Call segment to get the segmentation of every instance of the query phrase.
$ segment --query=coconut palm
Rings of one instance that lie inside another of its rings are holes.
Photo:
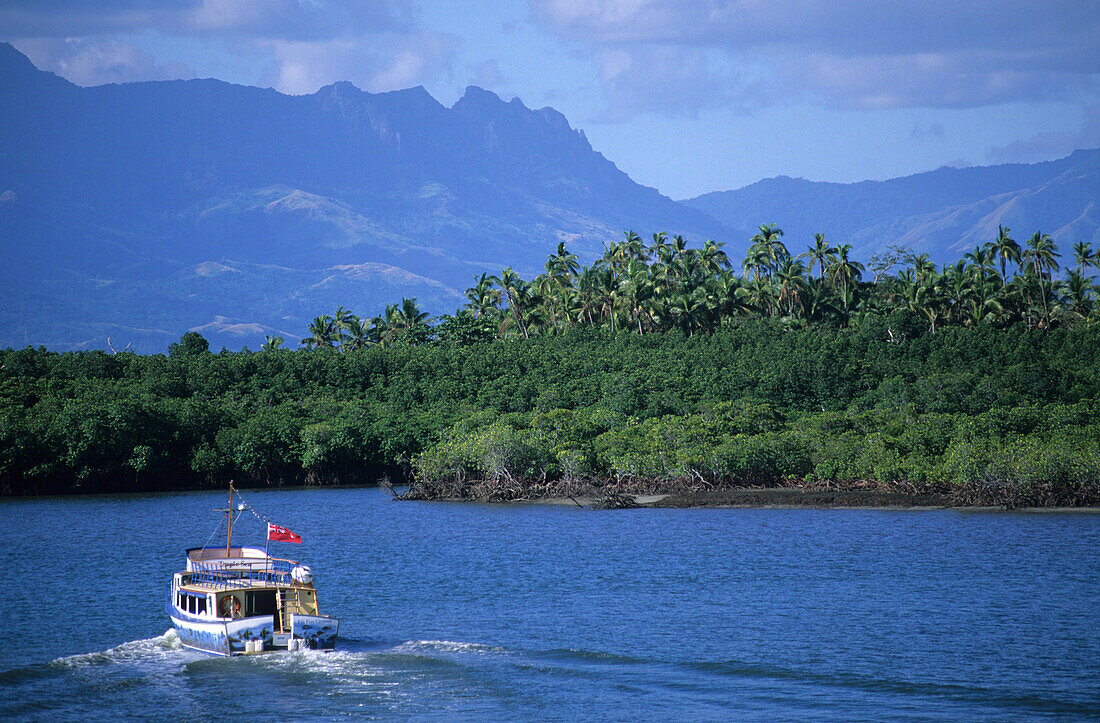
[[[818,233],[814,233],[815,244],[809,247],[807,251],[797,257],[810,259],[807,268],[808,273],[812,273],[813,265],[818,264],[820,274],[819,278],[824,279],[826,265],[835,261],[836,249],[832,248],[825,239],[824,234]]]
[[[1015,240],[1010,237],[1010,228],[1005,226],[999,225],[997,238],[991,243],[994,255],[1000,262],[1002,284],[1002,288],[1007,281],[1006,272],[1006,262],[1011,261],[1016,264],[1020,264],[1022,250],[1020,246]]]
[[[344,340],[341,347],[342,351],[356,351],[378,343],[380,340],[376,338],[370,325],[366,324],[357,316],[352,316],[346,323],[346,331],[344,336]]]
[[[325,348],[333,348],[338,337],[333,318],[326,315],[314,317],[308,328],[309,335],[301,340],[300,344],[310,349]]]
[[[714,276],[724,269],[729,268],[730,264],[728,256],[722,249],[725,243],[708,240],[696,256],[696,263],[698,268],[701,273],[707,276]]]
[[[526,290],[527,284],[510,266],[502,269],[500,276],[492,276],[492,281],[500,287],[509,306],[509,310],[524,339],[530,338],[524,319],[524,310],[521,305],[521,296]]]
[[[769,271],[773,270],[783,257],[789,256],[789,252],[780,240],[784,232],[773,223],[759,226],[759,231],[750,240],[750,244],[763,249],[768,260]]]
[[[857,282],[861,279],[865,266],[861,263],[850,259],[848,255],[851,249],[851,244],[841,244],[836,251],[836,260],[830,268],[829,276],[835,285],[839,286],[844,311],[845,323],[847,323],[852,290]]]
[[[493,278],[483,272],[474,287],[467,289],[465,295],[467,302],[466,307],[473,311],[474,318],[480,318],[481,316],[499,314],[499,307],[501,296],[501,290],[493,288]]]
[[[280,336],[267,335],[265,343],[261,347],[261,351],[272,351],[281,347],[284,342],[284,338]]]
[[[342,306],[338,306],[332,317],[333,326],[336,336],[336,342],[342,345],[344,342],[349,321],[355,317],[351,312],[347,310]]]
[[[773,278],[777,289],[778,297],[777,301],[787,317],[794,317],[796,308],[801,309],[801,300],[803,292],[804,275],[806,270],[801,261],[787,256],[781,260],[778,266],[775,270]]]
[[[1090,242],[1076,242],[1073,247],[1075,262],[1078,274],[1083,275],[1085,266],[1100,266],[1100,256],[1092,248]]]
[[[1037,230],[1027,242],[1027,247],[1021,255],[1022,260],[1033,268],[1036,279],[1038,283],[1040,296],[1042,301],[1044,319],[1049,321],[1048,297],[1050,292],[1048,287],[1052,272],[1061,268],[1056,260],[1061,255],[1056,252],[1056,246],[1050,236]]]

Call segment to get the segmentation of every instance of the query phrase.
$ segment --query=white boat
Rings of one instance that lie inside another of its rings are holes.
[[[273,557],[260,547],[232,547],[234,489],[230,484],[230,503],[226,511],[228,526],[225,546],[216,548],[194,548],[186,550],[186,570],[175,573],[170,587],[167,610],[183,646],[200,651],[225,656],[260,653],[275,650],[334,650],[340,621],[320,613],[311,569],[292,560]],[[298,536],[268,522],[268,539],[290,539]],[[242,500],[237,511],[249,510],[266,521]],[[283,535],[273,537],[272,529]]]

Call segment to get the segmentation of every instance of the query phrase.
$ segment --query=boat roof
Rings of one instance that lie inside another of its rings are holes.
[[[270,557],[265,550],[255,547],[243,547],[230,547],[227,553],[226,547],[212,547],[188,548],[186,552],[188,560],[205,562],[217,560],[238,559],[248,559],[265,560]]]

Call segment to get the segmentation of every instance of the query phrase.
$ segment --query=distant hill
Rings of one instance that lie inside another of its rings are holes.
[[[0,44],[0,295],[0,347],[42,344],[57,350],[130,346],[139,352],[161,351],[188,330],[199,330],[218,348],[258,347],[266,334],[282,335],[292,347],[313,317],[343,306],[365,317],[380,313],[385,305],[409,295],[431,313],[453,313],[476,276],[509,265],[530,279],[561,240],[589,263],[625,231],[682,233],[697,246],[709,238],[724,242],[731,259],[741,259],[758,224],[778,223],[791,250],[799,250],[821,231],[834,243],[851,242],[862,261],[888,244],[902,243],[944,262],[993,237],[1003,223],[1022,241],[1038,228],[1053,235],[1067,257],[1072,241],[1100,241],[1100,151],[1081,151],[1063,160],[1037,164],[941,170],[888,181],[837,185],[781,177],[679,203],[632,181],[552,108],[534,110],[473,86],[449,109],[420,88],[371,95],[341,81],[303,97],[207,79],[81,87],[37,68],[9,44]]]
[[[1074,241],[1100,242],[1100,150],[1078,151],[1064,159],[1028,165],[1018,164],[965,168],[948,168],[880,182],[868,181],[850,184],[824,183],[786,177],[769,178],[737,190],[710,193],[682,202],[705,212],[729,227],[737,238],[749,238],[762,223],[775,223],[784,230],[787,247],[801,251],[818,231],[833,243],[852,243],[855,257],[865,259],[889,245],[900,244],[928,254],[938,263],[954,260],[997,235],[998,225],[1010,226],[1013,237],[1022,243],[1037,230],[1049,233],[1067,257]]]
[[[472,86],[452,108],[443,107],[422,88],[373,95],[341,82],[304,97],[210,80],[134,83],[83,88],[36,68],[12,46],[0,43],[0,255],[0,289],[6,300],[0,315],[0,346],[44,345],[58,349],[132,345],[140,351],[160,351],[189,329],[199,329],[217,347],[258,346],[267,333],[283,335],[292,346],[312,317],[344,305],[362,316],[380,313],[384,305],[410,295],[432,312],[454,312],[476,275],[511,265],[528,277],[539,271],[559,240],[590,262],[626,230],[682,232],[697,243],[727,234],[715,220],[631,181],[552,108],[534,110]]]

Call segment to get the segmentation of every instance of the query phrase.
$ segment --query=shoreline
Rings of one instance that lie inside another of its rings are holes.
[[[924,510],[953,510],[973,512],[1061,512],[1100,513],[1100,504],[1069,505],[1060,500],[1052,500],[1052,504],[1011,504],[989,499],[965,499],[952,493],[880,489],[822,489],[795,487],[745,487],[648,494],[616,494],[609,496],[586,494],[567,496],[551,494],[528,497],[518,496],[511,499],[468,497],[438,497],[431,501],[468,502],[488,504],[543,505],[560,505],[593,509],[681,509],[704,508],[810,509]]]

